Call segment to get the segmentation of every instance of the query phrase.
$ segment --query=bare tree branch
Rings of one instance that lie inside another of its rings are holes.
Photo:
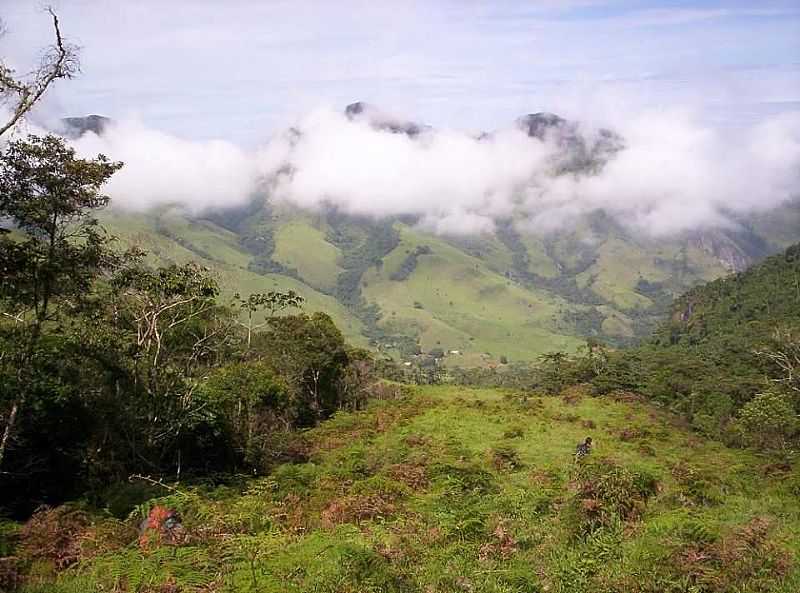
[[[0,99],[12,103],[11,115],[8,121],[0,126],[0,137],[15,126],[33,107],[41,98],[53,82],[59,79],[70,79],[79,71],[78,50],[76,46],[66,43],[63,38],[58,17],[52,8],[48,6],[47,11],[52,18],[55,38],[55,43],[45,53],[38,69],[31,74],[28,81],[15,77],[13,69],[0,62]]]

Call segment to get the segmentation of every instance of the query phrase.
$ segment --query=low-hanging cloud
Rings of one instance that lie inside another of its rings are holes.
[[[277,198],[308,208],[332,205],[348,213],[377,217],[412,215],[420,216],[427,227],[440,232],[471,233],[491,230],[494,218],[510,216],[514,211],[513,197],[534,171],[544,168],[552,150],[543,143],[531,141],[520,129],[509,129],[481,139],[456,131],[425,131],[413,136],[376,129],[366,121],[351,121],[340,113],[324,110],[310,115],[300,126],[300,134],[274,141],[259,159],[267,177],[290,164],[289,174],[279,175],[274,193]]]
[[[530,227],[556,227],[576,215],[599,209],[609,212],[625,225],[656,235],[661,235],[716,226],[730,226],[747,214],[770,210],[800,195],[800,113],[784,114],[749,128],[725,131],[701,125],[690,113],[677,111],[672,113],[645,114],[632,119],[620,128],[629,146],[609,161],[600,174],[578,177],[563,176],[547,179],[541,188],[530,190],[523,204]]]
[[[657,236],[716,226],[730,226],[738,216],[773,208],[800,194],[800,113],[784,114],[749,128],[722,130],[704,125],[688,110],[644,113],[616,123],[615,129],[624,139],[625,148],[613,154],[599,171],[556,174],[564,156],[554,138],[535,139],[516,126],[480,138],[452,130],[430,131],[412,137],[375,128],[365,121],[352,121],[337,112],[317,111],[299,126],[300,132],[274,141],[259,158],[264,173],[278,176],[274,196],[306,208],[332,205],[349,213],[377,217],[407,214],[419,216],[421,226],[438,233],[471,233],[492,231],[496,219],[513,217],[521,227],[531,230],[556,230],[593,211],[604,210],[626,226]],[[599,132],[589,127],[578,129],[588,141]]]
[[[557,231],[592,211],[603,210],[627,227],[656,236],[712,227],[729,226],[750,213],[767,211],[800,196],[800,112],[782,114],[748,127],[723,129],[707,125],[692,111],[642,112],[612,122],[611,126],[624,140],[624,148],[612,154],[598,171],[558,173],[565,156],[556,139],[530,137],[522,127],[513,124],[487,135],[421,127],[413,134],[385,130],[368,117],[351,118],[338,111],[323,108],[308,115],[291,130],[278,135],[257,150],[246,150],[226,141],[189,141],[150,129],[134,121],[114,122],[100,136],[89,132],[72,142],[84,157],[102,153],[126,165],[110,179],[106,189],[115,207],[139,210],[167,204],[179,205],[194,213],[243,205],[255,197],[287,202],[306,209],[333,207],[350,214],[374,217],[414,216],[422,229],[441,234],[475,234],[492,232],[498,219],[514,219],[519,228],[530,232]],[[580,125],[577,131],[591,144],[599,129]],[[395,117],[392,124],[402,128],[402,121]]]
[[[210,208],[229,207],[245,203],[253,189],[256,177],[255,157],[231,143],[223,141],[189,141],[150,129],[133,120],[111,123],[101,135],[86,133],[73,142],[79,153],[86,156],[102,153],[112,159],[122,161],[125,165],[109,181],[106,188],[114,206],[126,209],[145,209],[164,204],[176,204],[196,213]]]

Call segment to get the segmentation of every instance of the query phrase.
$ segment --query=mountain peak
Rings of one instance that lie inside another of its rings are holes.
[[[361,101],[357,101],[346,106],[345,110],[345,114],[348,119],[352,121],[362,120],[366,122],[375,129],[395,134],[405,134],[410,137],[414,137],[427,130],[431,127],[411,121],[399,118],[383,111],[371,104]]]
[[[69,138],[75,139],[84,135],[85,133],[90,132],[100,135],[104,132],[113,121],[112,119],[104,116],[93,114],[85,116],[71,117],[63,118],[60,120],[63,126],[63,134]]]
[[[543,140],[549,131],[553,129],[560,129],[569,128],[570,132],[574,133],[575,124],[569,122],[565,119],[555,114],[548,112],[537,112],[539,113],[527,114],[517,119],[517,125],[527,132],[528,136],[537,138]]]

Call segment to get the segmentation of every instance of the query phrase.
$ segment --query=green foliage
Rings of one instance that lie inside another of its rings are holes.
[[[284,316],[270,319],[269,330],[258,334],[253,341],[253,349],[259,357],[287,382],[291,392],[291,406],[293,414],[293,425],[308,426],[331,415],[340,405],[341,386],[349,360],[347,348],[342,335],[329,316],[323,313],[309,315]]]
[[[236,452],[248,471],[253,473],[264,469],[271,463],[268,438],[271,433],[292,429],[295,416],[287,387],[264,362],[246,362],[229,364],[217,370],[201,385],[200,398],[208,403],[210,409],[218,419],[232,449]]]
[[[92,160],[77,158],[74,150],[61,138],[29,136],[9,143],[0,153],[0,312],[0,413],[4,420],[0,441],[0,504],[17,489],[36,492],[38,480],[48,481],[57,472],[61,461],[67,473],[75,470],[74,458],[57,448],[81,445],[69,441],[51,450],[35,447],[49,438],[62,443],[64,428],[55,435],[38,436],[57,422],[44,421],[37,428],[34,417],[56,420],[45,411],[63,412],[62,425],[69,420],[78,420],[72,428],[84,426],[82,406],[76,401],[80,393],[75,374],[79,365],[62,364],[61,359],[71,351],[68,336],[75,320],[86,308],[92,309],[91,288],[99,276],[118,262],[109,246],[110,240],[98,226],[92,214],[109,202],[101,192],[102,185],[121,165],[100,156]]]
[[[398,282],[407,279],[413,272],[416,268],[419,256],[424,255],[428,255],[432,253],[432,251],[430,247],[426,245],[420,245],[410,252],[400,265],[401,266],[389,276],[390,280]]]
[[[178,510],[189,538],[183,545],[140,550],[129,530],[123,538],[120,523],[96,512],[74,549],[66,538],[58,556],[77,560],[74,568],[59,571],[47,558],[17,567],[24,580],[23,591],[170,590],[265,591],[275,593],[316,590],[356,593],[363,591],[472,591],[661,592],[795,591],[800,580],[800,550],[793,541],[800,519],[787,475],[766,473],[763,458],[746,451],[728,449],[675,425],[663,431],[668,416],[645,403],[586,397],[569,403],[562,398],[542,398],[520,421],[519,392],[443,387],[415,387],[401,400],[371,401],[363,411],[342,412],[305,433],[313,461],[281,464],[265,476],[221,486],[177,487],[177,491],[143,502],[135,516],[139,518],[156,505]],[[566,418],[570,414],[593,419],[604,428],[594,455],[574,463],[574,443],[585,435],[583,426]],[[493,454],[505,434],[522,425],[526,431],[513,440],[513,454],[523,464],[514,471],[495,469]],[[621,433],[632,424],[658,441],[658,456],[644,456]]]
[[[758,395],[743,406],[739,413],[739,421],[744,431],[746,441],[761,448],[785,448],[787,444],[800,430],[800,420],[788,394],[777,389],[773,389]]]
[[[725,493],[723,486],[720,482],[719,477],[685,462],[680,462],[673,467],[671,473],[678,486],[676,494],[683,504],[703,506],[719,504],[724,499]]]

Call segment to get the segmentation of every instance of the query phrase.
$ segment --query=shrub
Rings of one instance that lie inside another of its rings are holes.
[[[509,446],[500,445],[490,449],[489,454],[492,465],[499,470],[515,470],[520,469],[523,465],[518,453],[515,449]]]
[[[53,508],[41,507],[28,521],[23,527],[20,534],[20,555],[26,559],[35,560],[43,560],[51,562],[57,570],[63,570],[78,561],[80,557],[80,536],[86,531],[90,523],[88,515],[82,511],[66,506]]]
[[[257,362],[230,364],[218,370],[208,378],[202,387],[201,394],[220,421],[232,449],[236,451],[248,470],[263,470],[266,466],[265,454],[268,450],[265,441],[271,432],[290,428],[299,414],[291,404],[287,386],[277,378],[274,372],[263,363]]]
[[[509,439],[513,439],[520,438],[524,436],[525,430],[523,426],[519,425],[513,425],[506,431],[504,433],[503,437]]]
[[[800,422],[788,395],[777,390],[771,390],[760,394],[743,406],[739,414],[739,422],[743,428],[745,441],[750,444],[764,449],[777,448],[785,448],[788,441],[795,436],[800,428]]]
[[[730,591],[748,591],[756,593],[767,593],[774,590],[791,565],[791,558],[788,552],[769,539],[771,521],[764,517],[756,517],[747,523],[739,526],[720,537],[712,533],[707,533],[695,523],[684,536],[688,535],[690,540],[673,553],[671,558],[672,570],[683,576],[691,586],[691,590],[713,593],[726,593]]]
[[[18,543],[20,529],[18,524],[14,522],[0,519],[0,557],[11,556]]]
[[[394,513],[397,509],[397,501],[408,493],[404,484],[384,476],[374,476],[368,479],[355,483],[349,490],[347,495],[335,498],[328,503],[321,513],[321,518],[324,525],[329,528],[337,524],[352,522],[359,523],[365,520],[376,518],[383,518]]]
[[[644,511],[647,500],[657,492],[658,482],[654,476],[644,471],[631,470],[606,459],[599,459],[592,461],[582,461],[576,465],[573,481],[575,492],[566,509],[566,521],[574,535],[586,535],[600,528],[611,526],[619,521],[626,521],[638,519]]]
[[[496,482],[491,473],[479,467],[472,465],[454,465],[441,463],[433,465],[430,469],[430,474],[433,480],[443,488],[445,494],[455,495],[464,494],[487,494],[496,490]]]
[[[724,494],[718,481],[708,474],[688,464],[682,462],[675,465],[672,469],[672,474],[678,484],[680,501],[685,504],[694,505],[714,505],[721,502]]]
[[[151,499],[163,495],[163,488],[143,481],[123,482],[116,482],[112,484],[101,493],[100,500],[111,515],[119,519],[124,519],[138,506]]]

